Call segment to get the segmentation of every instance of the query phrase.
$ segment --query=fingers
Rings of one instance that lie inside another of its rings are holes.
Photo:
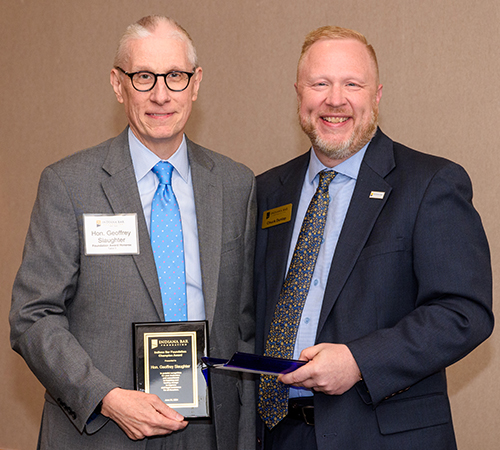
[[[311,377],[310,371],[311,367],[307,364],[299,368],[294,371],[287,374],[281,375],[278,377],[278,381],[282,382],[285,384],[290,384],[294,385],[298,387],[307,387],[301,384]],[[306,361],[311,361],[321,350],[321,344],[303,349],[299,357],[299,360]]]
[[[188,424],[181,415],[163,403],[157,396],[137,391],[126,390],[117,388],[109,392],[103,399],[101,413],[110,418],[118,424],[131,440],[139,440],[149,436],[166,435],[184,429]]]
[[[279,381],[285,384],[293,385],[299,387],[308,387],[302,384],[311,378],[311,374],[310,367],[305,367],[308,365],[305,365],[292,372],[285,374],[279,375],[278,380]]]
[[[358,366],[347,346],[340,344],[321,344],[304,349],[299,358],[310,361],[295,371],[285,375],[280,375],[278,380],[286,384],[313,390],[315,392],[322,392],[329,395],[340,395],[348,390],[358,382],[360,378]]]
[[[179,422],[183,421],[184,417],[179,413],[173,409],[168,406],[156,396],[152,396],[150,399],[152,405],[157,411],[159,413],[165,417],[174,421]]]
[[[303,349],[299,357],[300,360],[304,360],[307,361],[311,360],[323,349],[325,344],[319,344],[314,346]]]

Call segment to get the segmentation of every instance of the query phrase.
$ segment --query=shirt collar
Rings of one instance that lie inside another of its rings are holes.
[[[333,170],[339,174],[343,175],[352,179],[357,180],[361,164],[370,141],[360,150],[346,160],[334,167]],[[310,156],[310,160],[308,170],[308,179],[311,184],[318,173],[324,170],[332,170],[332,168],[326,167],[318,158],[314,150],[311,147]]]
[[[148,174],[151,170],[161,159],[154,153],[144,146],[129,128],[128,133],[129,146],[133,163],[137,183]],[[171,163],[175,169],[185,182],[188,182],[189,176],[189,163],[187,151],[187,144],[185,135],[183,135],[182,141],[179,147],[167,161]]]

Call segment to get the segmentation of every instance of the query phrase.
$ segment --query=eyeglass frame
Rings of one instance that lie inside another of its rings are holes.
[[[189,72],[177,70],[173,70],[168,72],[164,74],[156,74],[152,72],[143,70],[132,73],[127,72],[118,66],[114,67],[119,70],[124,74],[128,76],[134,89],[139,92],[148,92],[152,90],[156,86],[158,77],[164,77],[165,86],[172,92],[181,92],[187,89],[190,83],[190,81],[195,72]],[[187,84],[184,88],[179,90],[170,88],[167,83],[167,76],[172,73],[182,73],[188,76],[188,80]],[[133,76],[140,73],[146,73],[150,74],[154,76],[154,82],[151,88],[145,90],[141,90],[137,88],[133,82]]]

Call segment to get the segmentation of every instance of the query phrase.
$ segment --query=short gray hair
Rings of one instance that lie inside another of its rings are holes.
[[[174,20],[165,16],[151,15],[142,18],[138,21],[128,26],[120,41],[115,57],[114,62],[114,67],[120,67],[129,60],[129,53],[128,44],[131,40],[147,38],[152,35],[156,28],[163,23],[171,27],[172,30],[171,37],[185,42],[187,46],[187,58],[194,68],[198,67],[197,53],[192,39],[186,30]]]

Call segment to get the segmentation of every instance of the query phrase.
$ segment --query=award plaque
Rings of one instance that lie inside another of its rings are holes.
[[[203,370],[202,357],[206,357],[208,350],[207,321],[188,321],[186,322],[133,323],[134,343],[135,389],[148,393],[155,394],[166,404],[181,414],[187,419],[210,419],[210,399],[208,387],[208,372]]]

